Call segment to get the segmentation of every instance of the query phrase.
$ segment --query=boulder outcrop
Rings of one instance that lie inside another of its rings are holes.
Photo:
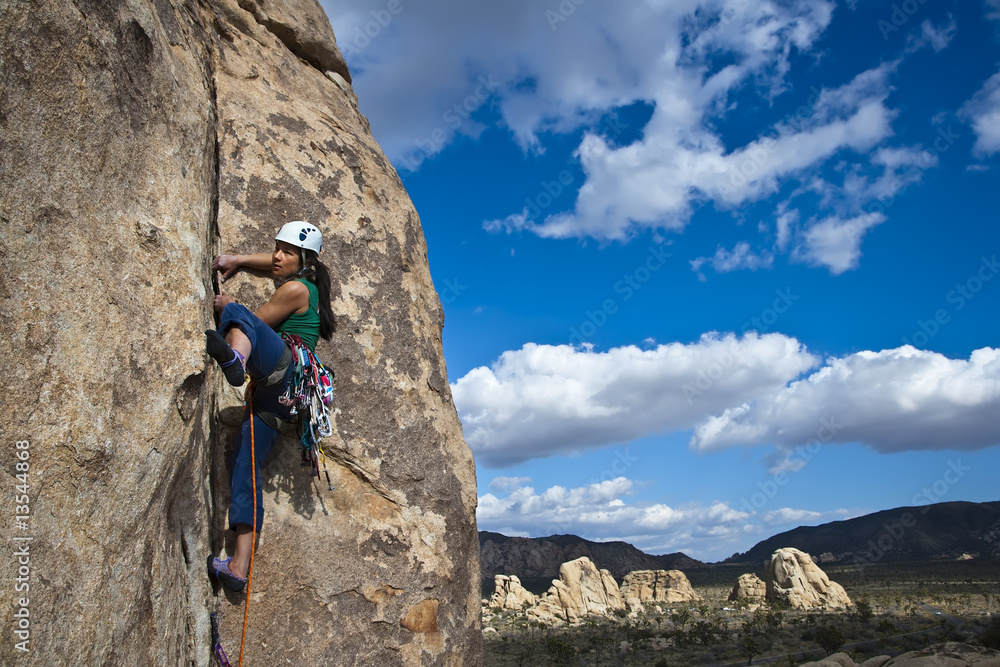
[[[799,667],[995,667],[1000,666],[1000,652],[992,649],[955,642],[948,642],[905,653],[893,658],[887,655],[873,657],[861,663],[855,663],[847,653],[836,653],[822,660],[804,663]]]
[[[369,132],[324,13],[315,0],[132,0],[42,0],[0,3],[0,125],[0,354],[16,361],[4,373],[2,440],[26,443],[29,518],[19,536],[30,537],[30,649],[38,664],[208,664],[210,608],[219,611],[226,650],[238,653],[243,598],[214,592],[206,576],[206,557],[226,548],[227,453],[240,420],[241,398],[206,361],[203,331],[214,326],[210,301],[218,286],[210,270],[212,254],[269,251],[281,223],[304,218],[324,230],[323,260],[332,272],[337,333],[316,352],[335,372],[335,435],[324,442],[333,491],[300,466],[295,432],[283,434],[263,472],[265,520],[256,555],[246,646],[248,664],[284,664],[290,654],[301,664],[378,665],[476,665],[482,662],[475,470],[450,394],[441,346],[442,310],[431,280],[420,222],[400,180]],[[268,277],[243,271],[226,283],[226,291],[253,310],[273,290]],[[1,548],[0,579],[14,581],[17,566],[8,539]],[[0,664],[17,663],[12,641],[0,643]],[[13,610],[13,586],[4,586],[0,606]],[[7,488],[15,484],[13,464],[4,466]]]
[[[853,604],[842,586],[830,580],[827,576],[812,560],[809,554],[793,548],[785,548],[776,550],[771,559],[766,565],[766,597],[768,601],[784,601],[794,608],[810,608],[823,607],[832,609],[845,608]]]
[[[730,594],[728,599],[731,601],[746,600],[755,601],[763,601],[766,597],[766,583],[753,573],[745,573],[739,577]]]
[[[697,600],[701,598],[696,594],[687,577],[679,570],[641,570],[632,572],[626,575],[620,589],[621,596],[629,607],[635,609],[649,603],[671,603]]]
[[[513,575],[495,575],[494,579],[495,585],[494,593],[488,603],[490,607],[506,610],[520,610],[535,605],[538,597],[523,588],[518,577]]]
[[[563,563],[559,572],[559,579],[554,580],[549,590],[541,597],[536,606],[529,609],[528,614],[543,621],[563,621],[572,623],[587,615],[607,615],[617,610],[624,610],[625,606],[616,581],[607,570],[598,570],[588,558],[582,557],[575,560]]]
[[[600,542],[589,541],[574,535],[556,535],[537,538],[511,537],[488,531],[480,531],[480,555],[483,578],[491,579],[495,574],[516,574],[524,581],[556,578],[562,563],[586,556],[599,568],[609,570],[616,579],[621,580],[630,572],[638,570],[680,569],[685,571],[708,566],[681,553],[654,556],[643,552],[632,545],[622,541]]]

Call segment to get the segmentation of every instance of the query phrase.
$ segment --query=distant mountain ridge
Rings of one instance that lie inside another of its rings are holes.
[[[801,527],[779,534],[760,542],[746,552],[733,555],[722,563],[754,563],[769,559],[774,550],[783,547],[793,547],[809,553],[820,562],[848,562],[859,563],[952,560],[967,555],[973,557],[1000,558],[1000,502],[976,503],[957,501],[917,507],[904,507],[882,511],[848,520],[833,522],[812,527]]]
[[[920,507],[903,507],[812,527],[800,527],[763,540],[744,553],[736,554],[718,564],[763,563],[779,548],[794,547],[812,555],[818,563],[852,562],[857,563],[954,560],[963,556],[1000,559],[1000,501],[981,503],[956,501]],[[608,570],[619,581],[630,571],[652,569],[678,569],[684,571],[713,567],[681,553],[650,555],[625,542],[594,542],[572,535],[559,535],[537,538],[509,537],[495,532],[479,531],[482,577],[489,586],[495,574],[517,575],[527,587],[537,587],[558,576],[559,565],[585,555],[599,568]]]
[[[479,531],[482,577],[491,582],[495,574],[514,574],[526,583],[534,579],[548,581],[558,577],[560,564],[586,555],[599,569],[607,569],[619,581],[629,572],[636,570],[659,569],[688,569],[706,567],[703,563],[680,553],[656,556],[648,554],[623,541],[607,542],[594,542],[572,535],[558,535],[540,538],[509,537],[499,533]]]

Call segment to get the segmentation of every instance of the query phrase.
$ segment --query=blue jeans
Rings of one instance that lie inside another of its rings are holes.
[[[253,525],[253,495],[255,491],[257,502],[256,531],[260,532],[263,521],[263,497],[261,479],[262,469],[279,434],[258,415],[262,412],[272,413],[283,419],[290,419],[289,407],[280,404],[278,398],[284,393],[291,378],[294,365],[290,365],[283,380],[269,387],[255,385],[251,398],[253,415],[248,408],[244,415],[240,439],[236,447],[230,480],[231,500],[229,511],[230,529],[239,524]],[[239,328],[250,341],[252,348],[246,363],[246,369],[252,380],[264,380],[275,370],[285,349],[285,342],[273,329],[240,304],[230,303],[223,309],[218,330],[223,336],[233,326]],[[253,438],[256,478],[251,484],[251,422],[253,426]]]

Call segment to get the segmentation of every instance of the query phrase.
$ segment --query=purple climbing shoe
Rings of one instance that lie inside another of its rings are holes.
[[[247,579],[236,575],[231,572],[228,567],[233,557],[222,560],[218,557],[214,557],[210,565],[210,574],[220,581],[226,589],[236,592],[242,592],[246,585]]]

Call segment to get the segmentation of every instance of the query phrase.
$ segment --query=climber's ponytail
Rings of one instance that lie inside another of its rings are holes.
[[[320,321],[320,336],[329,341],[335,331],[335,322],[330,301],[331,280],[328,268],[320,261],[316,252],[306,249],[302,249],[304,269],[300,272],[301,276],[311,281],[317,286]]]

